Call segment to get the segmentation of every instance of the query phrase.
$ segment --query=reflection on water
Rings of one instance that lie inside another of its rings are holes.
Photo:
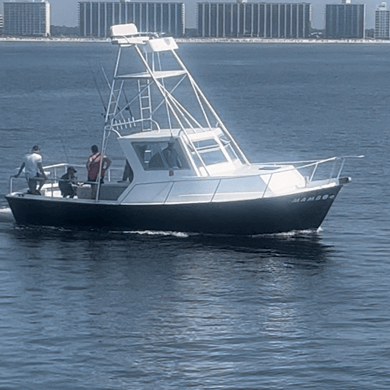
[[[88,247],[91,242],[98,243],[111,246],[120,245],[134,246],[145,243],[153,248],[168,248],[173,256],[177,251],[185,248],[189,250],[203,251],[224,253],[228,252],[259,256],[264,258],[271,257],[284,258],[290,265],[309,266],[316,267],[326,262],[328,256],[332,251],[332,246],[324,244],[320,232],[300,232],[250,237],[246,236],[241,237],[231,236],[205,235],[165,232],[108,232],[84,230],[73,230],[45,227],[27,227],[12,225],[11,234],[14,239],[21,240],[27,245],[39,246],[52,241],[64,243],[72,243],[72,245]],[[7,213],[2,213],[2,222],[13,222],[12,217]]]
[[[327,254],[331,252],[331,247],[322,243],[322,239],[320,234],[316,232],[295,232],[297,233],[258,236],[254,237],[223,237],[213,236],[191,237],[194,242],[200,243],[207,248],[217,248],[221,250],[229,250],[244,253],[250,253],[268,256],[286,257],[284,259],[294,262],[294,259],[299,261],[299,265],[302,265],[302,261],[308,263],[312,262],[314,266],[325,262]]]
[[[34,377],[33,390],[45,387],[47,378],[56,378],[55,388],[103,389],[112,388],[158,388],[162,389],[203,388],[303,388],[302,378],[297,372],[308,372],[305,382],[322,383],[323,373],[341,367],[346,381],[354,375],[349,366],[343,363],[364,355],[372,348],[356,335],[363,330],[349,331],[356,328],[353,302],[357,292],[346,281],[351,270],[343,271],[338,248],[325,244],[322,233],[303,233],[252,237],[226,237],[142,232],[138,233],[117,233],[49,228],[24,228],[5,222],[0,224],[0,306],[2,313],[0,320],[0,352],[7,365],[0,383],[0,387],[13,389],[13,383],[26,383]],[[365,306],[360,315],[367,318],[373,306]],[[275,379],[283,377],[283,383],[275,387]],[[340,327],[345,341],[340,339]],[[323,357],[318,361],[318,350]]]
[[[7,321],[0,320],[3,331],[0,340],[2,355],[16,362],[8,366],[7,377],[18,377],[18,370],[23,373],[22,382],[29,375],[34,376],[36,383],[44,383],[45,376],[60,375],[62,387],[68,382],[81,388],[106,388],[128,386],[135,388],[185,388],[193,386],[206,388],[229,387],[232,383],[241,388],[257,388],[260,376],[264,385],[271,384],[276,371],[291,367],[300,371],[308,362],[296,353],[302,337],[317,319],[317,306],[321,301],[313,291],[313,281],[326,271],[331,249],[323,244],[319,233],[247,238],[116,233],[108,233],[41,228],[23,228],[5,223],[0,229],[0,237],[8,244],[0,252],[5,257],[8,249],[19,248],[3,265],[4,273],[0,290],[0,299],[4,303],[4,292],[7,291]],[[16,332],[20,341],[19,347],[5,341],[16,337]],[[66,373],[58,368],[58,361],[67,368]],[[219,383],[204,385],[218,377]],[[321,282],[315,289],[320,289],[328,283]]]

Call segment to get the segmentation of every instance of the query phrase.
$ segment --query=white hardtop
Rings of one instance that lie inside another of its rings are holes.
[[[115,25],[111,26],[110,30],[110,34],[112,43],[123,46],[140,45],[144,45],[146,51],[151,52],[161,52],[179,49],[175,41],[172,37],[160,37],[154,33],[146,33],[139,32],[136,26],[132,23],[127,24]]]
[[[203,140],[212,139],[219,136],[223,133],[221,129],[217,127],[208,129],[198,128],[187,129],[184,133],[181,129],[165,129],[153,130],[141,132],[137,132],[129,135],[119,136],[120,139],[139,140],[160,140],[164,141],[173,138],[179,138],[182,136],[190,139],[195,141],[199,140]]]
[[[157,79],[161,79],[165,78],[174,77],[185,75],[185,72],[181,70],[176,70],[174,71],[156,71],[152,72],[152,76],[150,73],[146,72],[142,72],[130,74],[126,74],[117,76],[117,79],[133,79],[137,80],[146,79],[152,79],[153,77]]]

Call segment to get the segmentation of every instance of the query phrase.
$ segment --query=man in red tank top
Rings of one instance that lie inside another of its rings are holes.
[[[88,181],[97,181],[101,164],[101,183],[103,183],[103,179],[105,174],[105,171],[109,168],[111,164],[111,160],[107,156],[103,156],[103,161],[101,162],[102,156],[99,152],[97,145],[93,145],[91,148],[92,153],[89,157],[86,165],[88,173]]]

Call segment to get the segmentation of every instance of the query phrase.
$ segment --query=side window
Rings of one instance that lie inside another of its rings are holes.
[[[188,163],[178,142],[134,142],[133,146],[142,165],[145,170],[158,170],[181,169],[188,169]]]

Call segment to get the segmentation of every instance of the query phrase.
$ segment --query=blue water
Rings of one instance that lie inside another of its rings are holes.
[[[22,228],[15,225],[3,199],[0,203],[0,389],[375,389],[390,389],[390,240],[389,236],[390,160],[389,148],[390,56],[387,45],[211,44],[181,44],[179,53],[251,161],[305,160],[340,155],[365,155],[365,159],[348,161],[344,172],[354,180],[341,191],[319,233],[242,238],[191,236],[179,233],[105,233],[44,228]],[[106,98],[100,67],[112,69],[112,46],[102,43],[0,43],[0,134],[1,138],[0,191],[2,198],[8,191],[8,179],[33,144],[40,144],[45,164],[69,160],[83,164],[91,145],[100,142],[103,109],[94,79]],[[114,138],[108,152],[114,164],[122,164]]]

